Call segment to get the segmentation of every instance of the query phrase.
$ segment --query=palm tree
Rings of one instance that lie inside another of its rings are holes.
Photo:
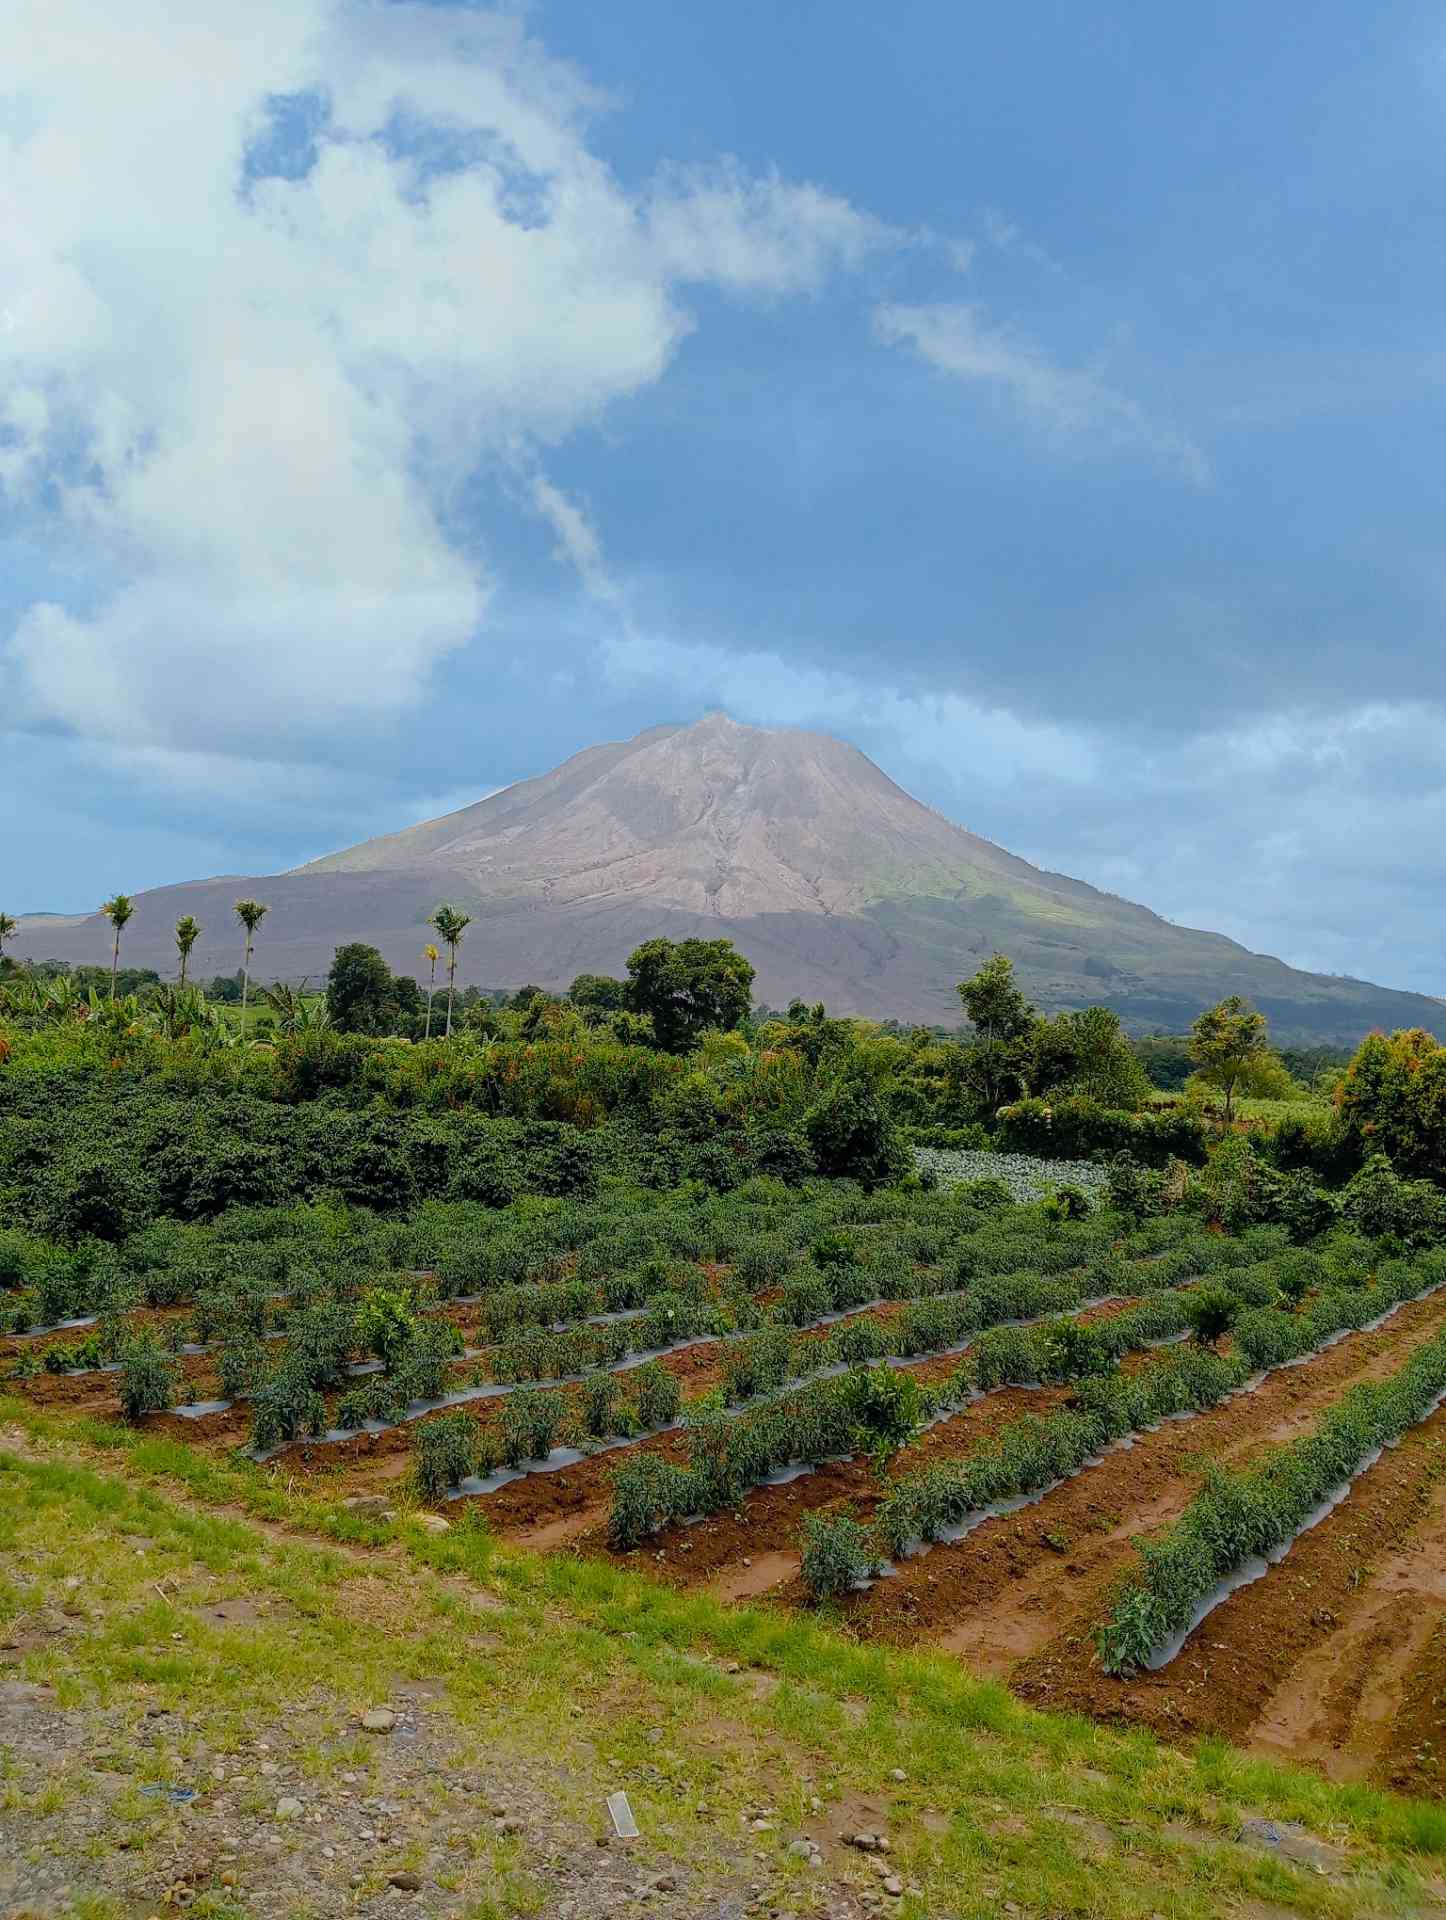
[[[13,936],[18,929],[18,920],[13,916],[4,912],[0,912],[0,959],[3,959],[4,948],[5,942]],[[428,952],[435,952],[432,948]]]
[[[471,916],[450,905],[444,904],[436,909],[429,922],[449,948],[446,1036],[450,1037],[452,1029],[455,972],[457,961],[457,950],[466,928],[471,924]]]
[[[437,965],[439,958],[439,951],[435,944],[429,943],[423,948],[423,958],[430,963],[430,973],[424,1038],[429,1041],[435,986],[435,978]]]
[[[185,914],[178,919],[175,930],[175,940],[180,960],[179,985],[183,990],[186,985],[189,960],[193,948],[203,929],[191,914]]]
[[[243,990],[242,1019],[243,1029],[249,998],[249,973],[256,931],[268,911],[268,906],[248,898],[237,901],[234,908],[235,916],[246,932],[243,966]]]
[[[134,903],[132,897],[118,892],[114,897],[103,904],[100,910],[111,922],[114,933],[110,996],[112,1002],[116,995],[119,949],[122,930],[134,913]]]

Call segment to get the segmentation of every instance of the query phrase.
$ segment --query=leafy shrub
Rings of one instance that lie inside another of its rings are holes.
[[[920,1386],[914,1374],[884,1365],[851,1367],[840,1384],[844,1406],[859,1432],[861,1443],[867,1451],[888,1456],[909,1443],[921,1426],[922,1410]]]
[[[829,1358],[851,1366],[881,1358],[891,1350],[887,1328],[876,1316],[866,1316],[850,1321],[834,1330],[826,1343],[814,1349],[822,1358],[825,1350]]]
[[[584,1431],[593,1437],[602,1438],[616,1431],[618,1412],[618,1381],[615,1375],[605,1372],[596,1372],[586,1377],[582,1384],[582,1422]]]
[[[794,1340],[786,1328],[775,1327],[762,1330],[731,1343],[723,1349],[721,1364],[721,1383],[725,1399],[731,1404],[779,1389],[790,1375]]]
[[[833,1309],[835,1303],[834,1290],[826,1276],[815,1271],[806,1271],[787,1283],[774,1307],[774,1313],[779,1321],[794,1327],[804,1327],[816,1322]]]
[[[733,1277],[750,1291],[759,1291],[777,1284],[787,1273],[793,1262],[793,1251],[783,1239],[766,1234],[746,1239],[740,1246],[733,1263]]]
[[[175,1402],[178,1373],[171,1358],[153,1337],[143,1336],[128,1342],[122,1352],[119,1391],[121,1409],[128,1419],[136,1422],[149,1413],[168,1410]]]
[[[395,1392],[404,1405],[412,1401],[427,1402],[441,1398],[446,1391],[450,1363],[462,1350],[462,1339],[459,1330],[448,1322],[423,1322],[417,1326],[409,1343],[399,1356],[391,1374]]]
[[[372,1287],[362,1295],[355,1315],[355,1340],[362,1349],[382,1360],[386,1368],[392,1369],[415,1338],[418,1324],[413,1297],[410,1292],[386,1287]]]
[[[1090,1211],[1090,1199],[1082,1188],[1076,1185],[1062,1185],[1045,1199],[1044,1208],[1047,1217],[1054,1220],[1064,1221],[1086,1218]]]
[[[856,1179],[866,1188],[890,1182],[907,1170],[911,1158],[888,1119],[873,1089],[863,1079],[844,1077],[818,1099],[804,1114],[803,1128],[819,1171],[830,1177]]]
[[[681,1401],[681,1385],[676,1375],[659,1361],[655,1360],[636,1369],[632,1376],[636,1417],[643,1430],[650,1430],[668,1425],[677,1417]]]
[[[1103,1107],[1085,1097],[1070,1097],[1053,1101],[1030,1097],[1003,1109],[998,1116],[998,1144],[1004,1151],[1068,1160],[1128,1152],[1147,1167],[1162,1168],[1173,1158],[1198,1167],[1207,1159],[1204,1120],[1183,1106],[1148,1110],[1138,1113]]]
[[[514,1467],[529,1459],[544,1460],[555,1445],[566,1416],[566,1403],[558,1391],[521,1386],[504,1400],[498,1425],[504,1461]]]
[[[805,1517],[802,1530],[801,1577],[814,1600],[834,1599],[854,1589],[862,1581],[877,1571],[879,1558],[865,1529],[848,1515],[813,1513]]]
[[[236,1330],[223,1344],[218,1357],[218,1371],[222,1395],[233,1400],[251,1394],[265,1371],[265,1353],[261,1341],[247,1328]]]
[[[319,1435],[327,1429],[325,1403],[307,1373],[296,1366],[289,1355],[254,1387],[252,1403],[252,1446],[258,1452],[268,1451],[302,1434]]]
[[[418,1490],[425,1499],[436,1499],[471,1473],[476,1452],[477,1428],[475,1420],[468,1414],[459,1410],[430,1418],[419,1423],[413,1431],[414,1469]]]
[[[1100,1330],[1068,1319],[1060,1319],[1039,1330],[1038,1338],[1041,1355],[1041,1379],[1056,1383],[1070,1383],[1107,1373],[1112,1365],[1111,1352]]]
[[[626,1457],[614,1468],[608,1530],[609,1543],[620,1550],[635,1547],[668,1522],[692,1510],[693,1482],[688,1471],[652,1452],[638,1452]]]
[[[1233,1326],[1240,1311],[1240,1301],[1236,1295],[1221,1287],[1201,1287],[1186,1298],[1185,1308],[1196,1339],[1203,1345],[1216,1345]]]
[[[810,1244],[809,1255],[813,1265],[821,1271],[827,1272],[857,1264],[859,1257],[857,1245],[844,1234],[834,1231],[817,1235]]]

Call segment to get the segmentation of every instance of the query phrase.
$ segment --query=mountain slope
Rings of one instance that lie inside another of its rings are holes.
[[[170,965],[169,929],[178,913],[193,912],[207,929],[193,971],[233,970],[240,956],[230,910],[239,892],[255,891],[272,906],[257,948],[261,975],[322,975],[339,940],[369,939],[395,967],[417,971],[431,908],[448,898],[474,913],[458,973],[465,980],[564,987],[580,971],[620,972],[630,948],[651,935],[732,937],[758,968],[757,997],[778,1006],[797,994],[840,1011],[953,1023],[960,1015],[953,984],[996,948],[1012,955],[1028,992],[1046,1010],[1106,1001],[1135,1028],[1179,1028],[1206,1004],[1239,990],[1269,1013],[1280,1037],[1352,1041],[1373,1026],[1426,1025],[1446,1036],[1446,1009],[1437,1001],[1349,980],[1306,974],[1209,932],[1174,927],[1145,908],[1028,864],[911,798],[858,750],[822,734],[742,726],[716,713],[691,726],[657,726],[627,742],[596,746],[463,810],[330,855],[283,876],[197,882],[142,894],[124,945],[131,964]],[[107,945],[99,916],[73,924],[24,924],[19,949],[37,956],[96,959]]]

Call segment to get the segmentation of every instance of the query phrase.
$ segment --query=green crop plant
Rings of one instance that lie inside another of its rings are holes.
[[[562,1430],[566,1416],[566,1403],[559,1391],[521,1386],[504,1401],[498,1425],[503,1457],[508,1465],[516,1467],[526,1460],[543,1460],[550,1453]]]
[[[1216,1345],[1233,1326],[1240,1311],[1240,1302],[1237,1296],[1219,1285],[1201,1288],[1188,1297],[1187,1311],[1195,1337],[1202,1345]]]
[[[668,1425],[677,1417],[681,1402],[681,1384],[677,1376],[660,1361],[654,1360],[636,1369],[631,1376],[635,1414],[639,1425],[646,1432]]]
[[[582,1425],[585,1432],[594,1438],[603,1438],[617,1430],[619,1391],[618,1376],[605,1372],[596,1372],[587,1376],[581,1384]]]
[[[326,1408],[321,1395],[304,1369],[297,1366],[288,1353],[274,1369],[256,1384],[252,1398],[252,1446],[259,1452],[268,1451],[302,1434],[319,1435],[326,1430]]]
[[[1265,1554],[1287,1542],[1325,1498],[1355,1474],[1372,1453],[1424,1418],[1446,1390],[1446,1333],[1416,1350],[1389,1380],[1355,1386],[1321,1417],[1309,1434],[1274,1453],[1246,1474],[1213,1473],[1185,1513],[1164,1535],[1141,1546],[1142,1571],[1117,1589],[1108,1617],[1096,1630],[1096,1644],[1106,1673],[1129,1673],[1149,1660],[1185,1627],[1215,1586],[1250,1557]]]
[[[692,1510],[693,1482],[688,1471],[654,1453],[642,1452],[628,1456],[613,1470],[608,1530],[609,1543],[619,1549],[635,1548],[662,1526]]]
[[[413,1297],[408,1291],[387,1287],[372,1287],[362,1295],[355,1314],[355,1341],[360,1348],[380,1359],[389,1370],[413,1338],[418,1324]]]
[[[418,1491],[425,1499],[437,1499],[471,1474],[476,1456],[478,1432],[475,1420],[464,1411],[436,1415],[420,1423],[413,1433],[414,1475]]]
[[[135,1421],[150,1413],[168,1410],[175,1402],[177,1372],[172,1359],[153,1337],[141,1336],[127,1343],[122,1352],[119,1391],[121,1409],[128,1419]]]
[[[868,1532],[850,1516],[839,1514],[809,1514],[802,1527],[801,1578],[814,1600],[837,1598],[854,1589],[859,1582],[877,1571],[880,1559]]]

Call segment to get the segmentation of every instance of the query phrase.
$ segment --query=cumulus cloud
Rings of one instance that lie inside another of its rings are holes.
[[[875,310],[875,329],[882,342],[911,347],[922,359],[950,377],[999,389],[1019,408],[1063,440],[1114,450],[1129,446],[1159,456],[1197,485],[1210,477],[1205,455],[1187,438],[1155,420],[1133,399],[1111,386],[1095,369],[1063,367],[1036,346],[988,322],[973,305],[948,302],[918,305],[886,304]]]
[[[735,167],[661,176],[642,193],[627,192],[587,144],[597,96],[529,36],[514,13],[326,0],[257,0],[242,10],[211,0],[141,0],[119,14],[100,0],[71,0],[60,17],[42,0],[20,0],[0,14],[0,482],[8,519],[65,561],[62,580],[30,604],[0,651],[0,693],[12,721],[145,747],[254,751],[282,739],[382,724],[424,693],[432,669],[484,625],[493,575],[487,552],[458,532],[452,504],[475,475],[530,464],[532,502],[594,585],[606,576],[586,516],[545,477],[537,456],[663,375],[693,323],[678,290],[700,280],[746,296],[805,292],[888,238],[878,224],[811,186],[749,178]]]

